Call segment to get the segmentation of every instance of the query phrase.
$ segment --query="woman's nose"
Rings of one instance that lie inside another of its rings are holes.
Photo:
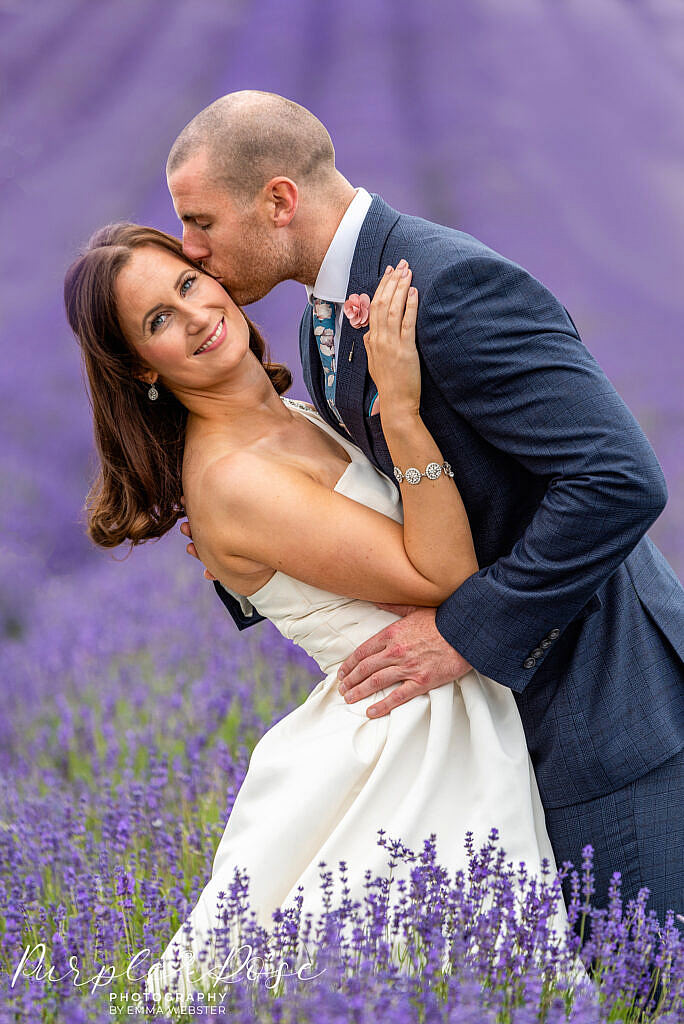
[[[210,333],[215,325],[216,315],[208,308],[204,309],[198,308],[189,313],[187,321],[187,331],[192,335],[199,335],[203,333]]]

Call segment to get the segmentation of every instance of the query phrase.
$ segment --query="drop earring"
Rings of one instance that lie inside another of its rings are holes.
[[[149,400],[153,401],[159,398],[159,393],[154,383],[152,383],[149,388],[147,393]]]

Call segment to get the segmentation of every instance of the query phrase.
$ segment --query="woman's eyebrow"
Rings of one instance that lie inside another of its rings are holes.
[[[144,334],[146,323],[150,317],[154,315],[156,312],[164,307],[164,303],[158,303],[147,312],[143,318],[141,327]],[[179,275],[173,287],[174,291],[179,287],[182,279],[187,272],[185,268]]]

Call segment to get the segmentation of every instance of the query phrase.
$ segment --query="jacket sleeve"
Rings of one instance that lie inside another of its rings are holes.
[[[583,343],[562,305],[543,285],[516,264],[492,254],[472,256],[439,275],[425,293],[416,333],[425,367],[448,405],[463,415],[489,443],[519,461],[530,472],[545,478],[546,489],[537,510],[511,550],[467,579],[437,610],[436,625],[443,637],[479,671],[520,693],[531,681],[546,651],[639,541],[666,505],[667,491],[662,469],[639,425]]]
[[[264,616],[260,615],[247,599],[234,593],[223,586],[220,581],[214,580],[214,587],[217,594],[240,631],[264,620]]]

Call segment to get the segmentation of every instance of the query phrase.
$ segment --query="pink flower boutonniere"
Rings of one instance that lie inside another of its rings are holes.
[[[343,309],[344,315],[349,319],[351,327],[358,329],[366,327],[369,321],[370,301],[369,295],[362,293],[361,295],[355,294],[351,294],[344,304]]]

